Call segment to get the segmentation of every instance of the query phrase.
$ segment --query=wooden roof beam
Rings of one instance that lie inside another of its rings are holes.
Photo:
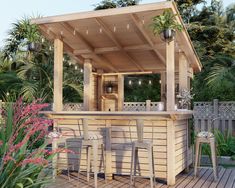
[[[143,67],[141,66],[137,63],[136,62],[123,48],[122,46],[118,41],[112,32],[105,24],[102,20],[101,18],[95,18],[96,21],[101,28],[102,26],[102,28],[104,31],[108,36],[120,50],[120,51],[126,55],[129,59],[140,71],[144,71]]]
[[[94,49],[90,43],[74,28],[68,23],[62,22],[64,23],[60,23],[66,31],[67,31],[72,35],[74,36],[74,32],[75,31],[76,31],[76,35],[75,36],[78,37],[79,39],[80,40],[86,45],[87,49],[87,50],[91,51],[92,57],[95,57],[93,58],[99,61],[105,66],[109,69],[113,71],[118,72],[118,70],[106,59],[94,53]]]
[[[155,46],[155,45],[149,36],[146,32],[142,23],[138,16],[135,14],[131,14],[131,17],[136,26],[142,34],[146,40],[153,49],[154,51],[157,55],[163,64],[165,65],[166,60],[165,59],[160,53]]]
[[[43,34],[48,40],[54,40],[55,38],[62,38],[61,39],[63,41],[64,45],[64,49],[67,53],[67,54],[71,56],[77,61],[82,63],[84,62],[84,58],[78,54],[74,54],[73,51],[73,49],[66,43],[68,42],[65,42],[62,37],[55,34],[55,33],[50,30],[44,25],[40,25],[40,30]],[[48,32],[49,30],[49,34]]]

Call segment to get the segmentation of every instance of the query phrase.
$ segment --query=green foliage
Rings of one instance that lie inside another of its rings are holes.
[[[151,75],[135,76],[129,76],[125,78],[125,83],[124,87],[125,91],[125,102],[143,102],[147,100],[156,101],[154,102],[162,100],[161,99],[161,93],[160,95],[161,87],[161,86],[159,82],[160,78],[160,75],[156,74],[155,75]],[[131,86],[129,83],[130,79],[131,81]],[[141,85],[139,85],[139,81],[141,81]],[[151,81],[151,84],[149,84],[149,81]]]
[[[235,137],[233,136],[227,130],[227,133],[223,133],[220,131],[215,129],[214,134],[216,142],[216,147],[217,155],[220,156],[231,156],[235,155]],[[206,155],[211,156],[211,153],[210,148],[207,143],[207,145],[203,145],[202,152],[202,153]]]
[[[151,26],[153,30],[154,35],[161,34],[164,30],[169,29],[181,31],[182,30],[182,26],[176,22],[175,17],[176,15],[172,13],[173,12],[169,10],[165,10],[162,15],[158,15],[152,18],[153,24],[152,22]]]
[[[38,104],[35,102],[31,104],[27,105],[23,104],[20,98],[14,106],[10,103],[6,106],[3,114],[3,118],[1,118],[0,131],[0,188],[9,188],[22,187],[26,188],[31,187],[39,188],[49,182],[49,177],[45,176],[41,173],[43,168],[54,155],[48,154],[45,149],[48,144],[44,139],[47,134],[48,126],[50,126],[52,122],[39,117],[38,113],[45,105]]]
[[[25,18],[12,25],[12,29],[9,31],[9,35],[6,42],[1,59],[0,66],[0,98],[3,99],[6,93],[10,93],[11,96],[16,96],[16,98],[22,95],[25,101],[32,101],[36,98],[40,98],[47,102],[52,102],[53,94],[53,62],[54,56],[52,48],[52,44],[48,41],[39,33],[37,25],[31,24],[29,18]],[[73,66],[69,66],[70,58],[65,55],[64,58],[64,80],[63,84],[64,90],[64,101],[69,102],[80,102],[82,97],[82,74],[78,71],[74,71]],[[32,52],[25,50],[30,41],[40,43],[40,51]]]
[[[96,6],[94,10],[98,10],[107,9],[113,8],[124,7],[136,5],[138,4],[140,0],[103,0],[98,4],[94,6]]]

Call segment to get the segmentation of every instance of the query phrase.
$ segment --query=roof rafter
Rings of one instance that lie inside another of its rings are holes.
[[[118,70],[106,59],[94,53],[94,49],[90,43],[74,28],[68,23],[62,22],[64,23],[60,23],[63,28],[64,29],[72,35],[75,37],[78,37],[86,46],[88,50],[92,52],[92,54],[91,52],[93,58],[99,61],[104,64],[107,68],[112,70],[113,71],[118,72]],[[74,31],[76,31],[76,35],[74,36]]]
[[[118,41],[114,35],[111,31],[102,20],[101,18],[95,18],[96,21],[99,25],[104,31],[108,36],[120,50],[120,51],[126,55],[129,59],[140,71],[144,71],[143,67],[141,66],[137,63],[136,62],[123,48],[122,46]]]
[[[142,23],[138,16],[135,14],[131,14],[131,17],[136,26],[142,34],[146,40],[153,49],[154,51],[157,55],[163,64],[165,65],[165,61],[166,61],[165,59],[157,49],[155,46],[155,45],[149,36],[146,32]]]
[[[60,37],[62,36],[59,36],[55,34],[55,33],[50,30],[44,25],[40,25],[41,32],[42,32],[44,36],[47,36],[47,39],[52,40],[56,38],[60,38],[61,38],[64,45],[64,50],[70,55],[77,61],[82,63],[84,62],[84,58],[78,54],[74,54],[73,51],[73,49],[69,46],[65,40],[63,40],[64,39]],[[48,32],[49,30],[49,34]]]

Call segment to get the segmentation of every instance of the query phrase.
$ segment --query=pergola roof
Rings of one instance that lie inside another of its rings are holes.
[[[148,71],[157,72],[164,71],[166,67],[166,44],[161,40],[159,36],[154,36],[150,26],[153,17],[160,14],[166,9],[171,9],[175,14],[178,13],[175,3],[168,1],[169,2],[164,2],[120,8],[92,11],[56,16],[46,17],[32,20],[32,23],[38,24],[43,35],[50,40],[61,38],[64,44],[64,51],[68,53],[77,59],[79,63],[83,63],[85,58],[89,58],[93,60],[93,66],[97,69],[102,69],[108,72],[141,72]],[[176,57],[176,71],[177,69],[177,64],[178,52],[184,52],[194,71],[199,71],[201,68],[201,64],[187,32],[185,27],[182,32],[177,32],[176,35],[175,51]],[[178,23],[183,24],[181,17],[177,16],[176,18]]]

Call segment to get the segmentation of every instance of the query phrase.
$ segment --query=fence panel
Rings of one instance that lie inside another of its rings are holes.
[[[194,126],[196,133],[200,130],[209,130],[212,128],[219,129],[221,132],[226,133],[228,132],[235,136],[235,103],[234,101],[228,102],[221,102],[216,99],[212,101],[214,102],[195,102],[194,105]],[[211,120],[217,117],[219,117],[219,119],[214,122],[213,127],[211,127]]]

